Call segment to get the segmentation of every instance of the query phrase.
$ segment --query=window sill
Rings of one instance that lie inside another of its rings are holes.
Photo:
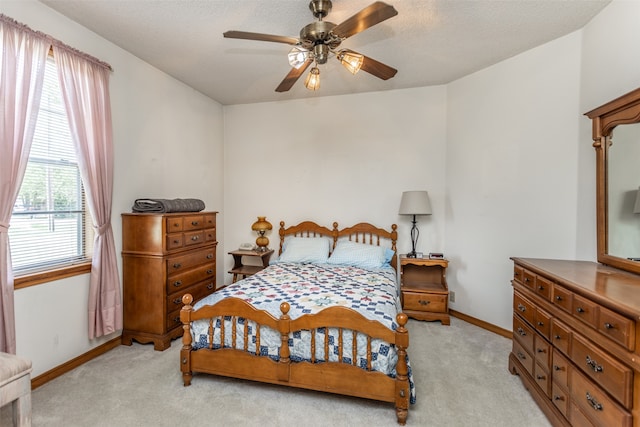
[[[90,273],[91,269],[91,261],[89,261],[84,263],[52,270],[24,275],[23,276],[15,277],[14,282],[14,289],[21,289],[36,285],[82,274]]]

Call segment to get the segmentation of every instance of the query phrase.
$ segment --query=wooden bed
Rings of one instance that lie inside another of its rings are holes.
[[[237,298],[226,298],[213,305],[204,306],[197,310],[192,307],[193,298],[189,293],[183,296],[184,306],[180,315],[184,330],[180,360],[180,365],[185,387],[189,386],[194,373],[205,373],[358,397],[394,403],[398,423],[403,426],[407,420],[410,391],[406,350],[409,344],[409,335],[405,326],[408,318],[403,312],[396,315],[397,329],[393,331],[379,322],[370,320],[349,308],[336,306],[326,308],[315,314],[306,314],[292,320],[289,316],[290,304],[283,300],[280,305],[281,314],[278,319],[266,311],[256,309],[246,302]],[[367,335],[367,369],[356,366],[355,348],[344,349],[353,352],[354,364],[329,361],[327,343],[311,341],[311,354],[324,351],[323,361],[295,362],[290,359],[289,335],[296,331],[314,331],[320,328],[338,328],[340,355],[343,350],[343,335],[353,334],[353,347],[357,346],[355,333]],[[280,254],[286,237],[314,237],[327,236],[333,240],[333,248],[341,238],[377,246],[389,242],[391,250],[396,251],[397,225],[393,225],[390,232],[367,223],[362,223],[340,230],[335,222],[332,229],[307,221],[288,228],[280,221]],[[260,355],[258,351],[248,352],[247,329],[248,322],[244,321],[244,332],[233,320],[238,318],[250,319],[260,326],[257,330],[258,345],[260,340],[260,327],[269,327],[279,333],[282,344],[279,350],[279,361]],[[232,348],[201,348],[194,351],[191,322],[209,318],[209,335],[213,341],[213,321],[231,317],[233,326],[225,330],[223,321],[219,332],[223,340],[226,334],[231,334]],[[381,339],[394,346],[397,353],[396,378],[371,369],[371,339]],[[237,345],[236,335],[244,337],[244,345]],[[394,268],[396,260],[395,255],[391,261]]]

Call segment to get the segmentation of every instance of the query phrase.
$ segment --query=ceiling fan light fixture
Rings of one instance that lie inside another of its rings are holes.
[[[298,69],[304,65],[310,56],[310,52],[308,50],[296,46],[292,48],[288,55],[288,60],[290,65],[295,68]]]
[[[320,72],[318,68],[317,67],[313,67],[307,77],[304,84],[307,89],[314,91],[318,90],[320,87]]]
[[[356,74],[360,69],[363,64],[364,60],[364,56],[360,54],[354,52],[344,51],[340,51],[337,57],[345,68],[351,72],[352,74]]]

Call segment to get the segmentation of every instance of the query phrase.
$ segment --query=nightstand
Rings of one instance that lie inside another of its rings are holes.
[[[274,251],[275,250],[268,250],[263,252],[252,250],[236,250],[228,253],[233,256],[234,262],[234,266],[228,273],[233,274],[233,278],[232,283],[234,283],[238,280],[238,276],[242,276],[241,279],[254,274],[268,266],[270,258]],[[247,265],[243,264],[243,257],[248,257],[257,258],[257,262],[263,265],[253,265],[251,264]]]
[[[401,295],[403,312],[414,319],[431,321],[440,320],[443,325],[450,325],[450,319],[448,305],[448,299],[449,293],[446,281],[446,269],[448,265],[448,261],[444,259],[410,258],[400,255]]]

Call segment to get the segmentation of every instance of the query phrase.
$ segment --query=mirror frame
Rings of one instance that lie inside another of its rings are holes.
[[[598,262],[627,271],[640,274],[640,262],[630,260],[608,254],[608,185],[607,173],[608,161],[606,148],[612,144],[611,134],[617,125],[640,123],[640,88],[639,88],[584,114],[592,120],[592,130],[593,146],[596,151],[596,168],[597,256]]]

